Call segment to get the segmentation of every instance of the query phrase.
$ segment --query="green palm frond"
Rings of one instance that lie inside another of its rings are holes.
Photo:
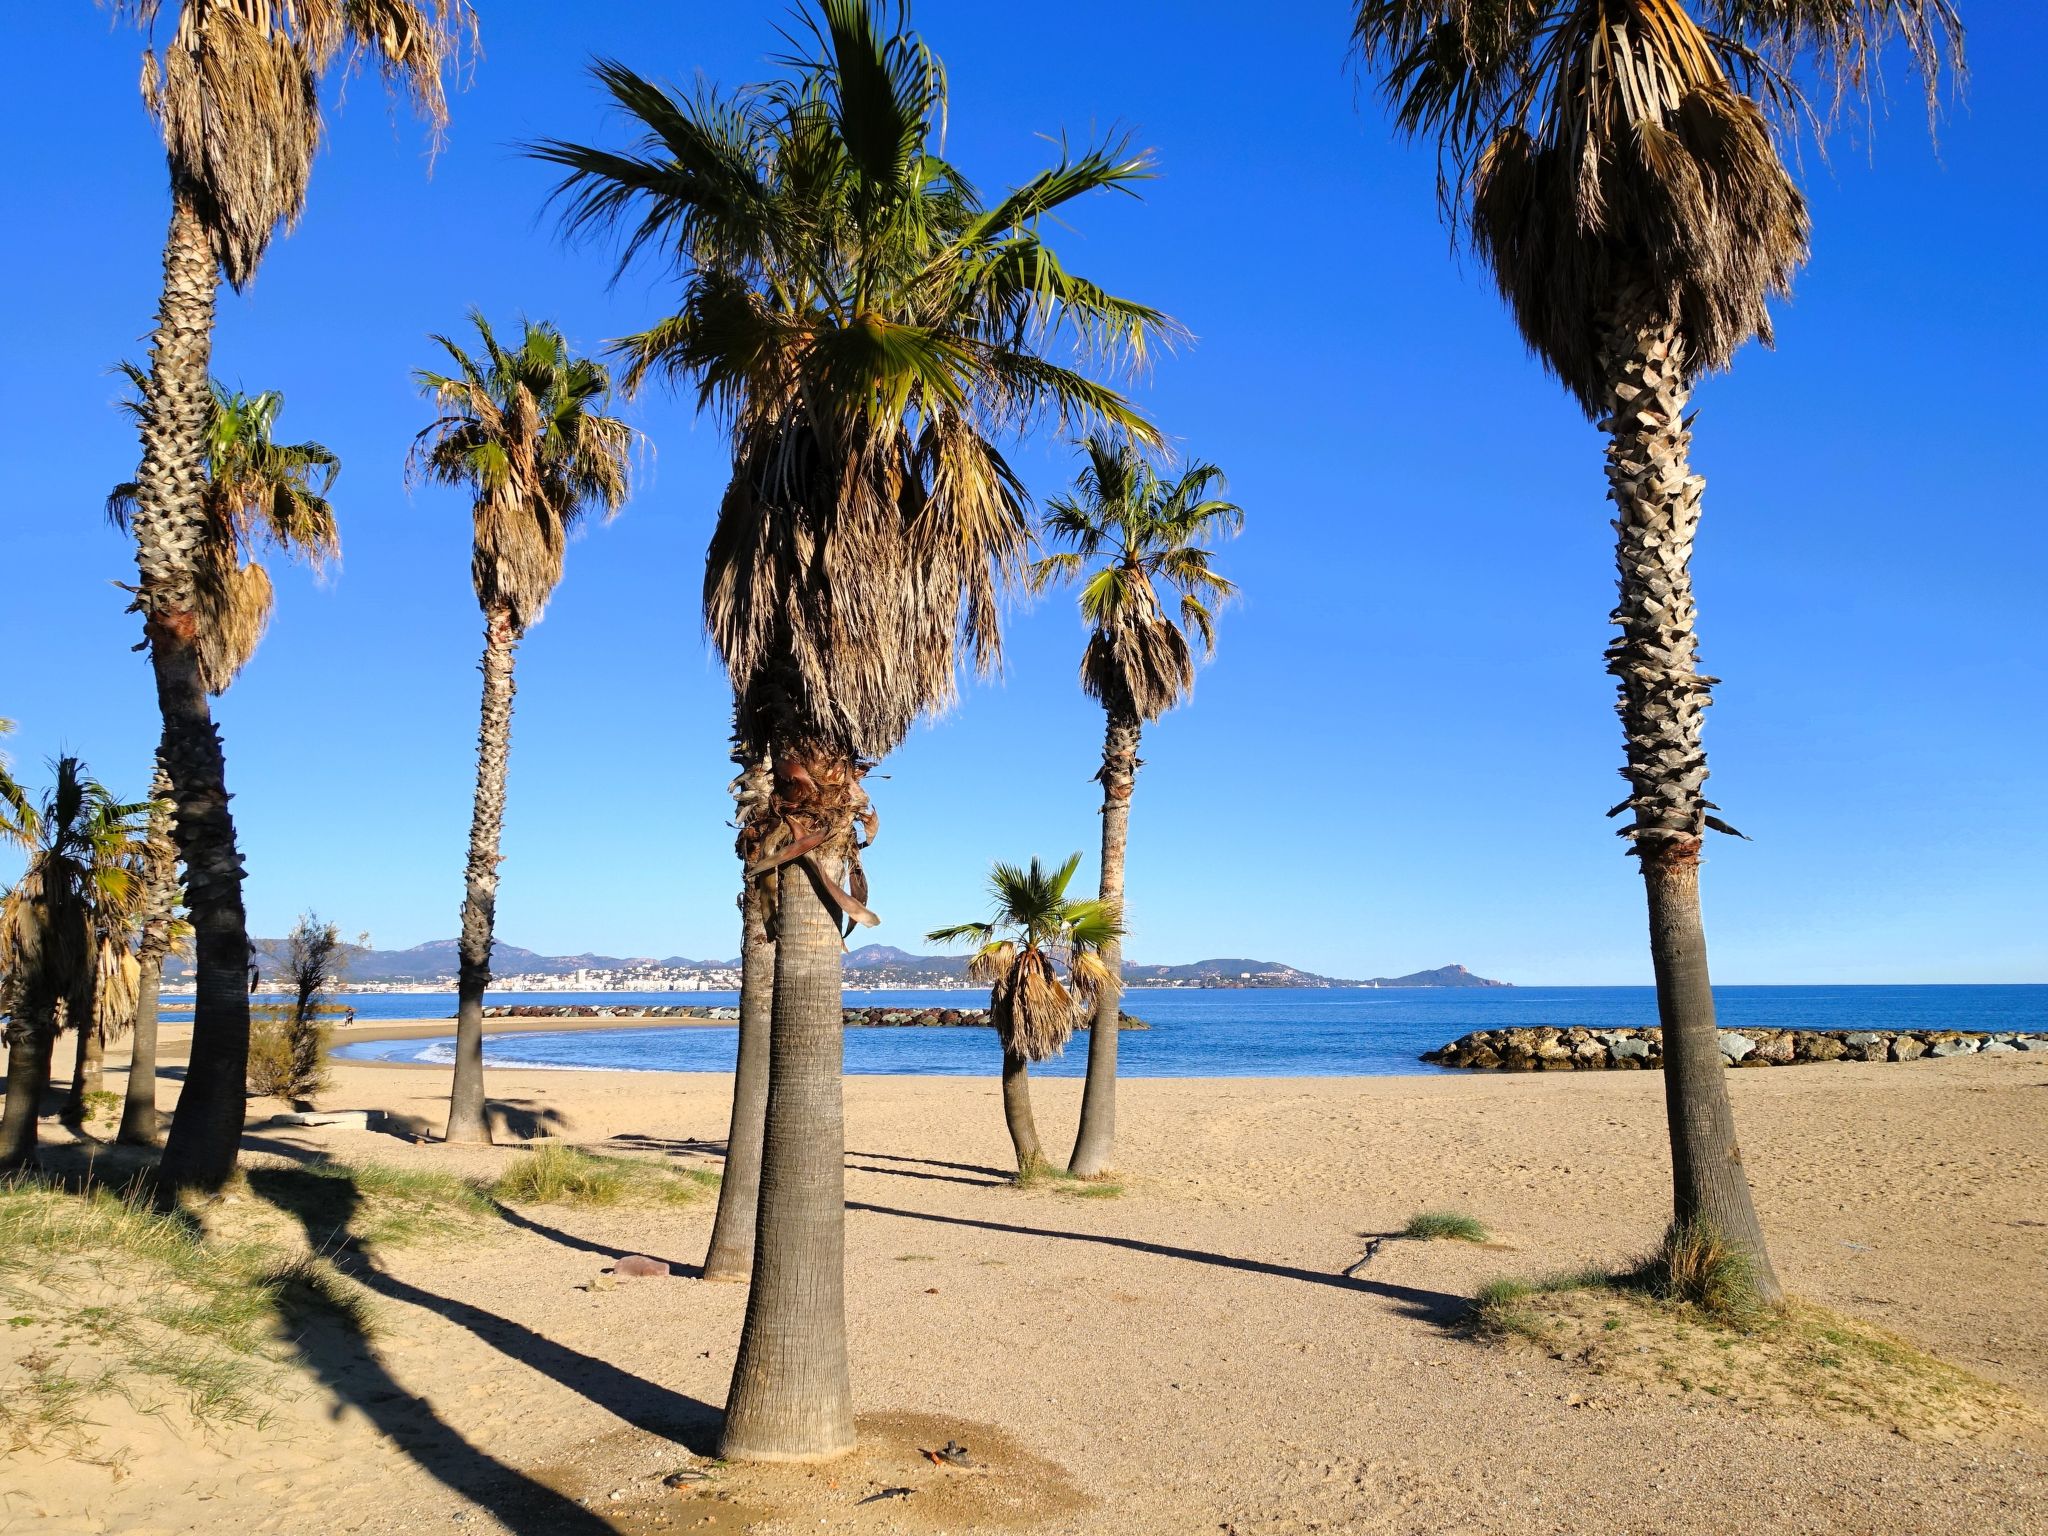
[[[778,78],[741,91],[683,93],[608,62],[597,66],[598,85],[635,128],[624,150],[546,141],[529,149],[564,173],[555,195],[569,234],[616,236],[621,266],[643,256],[670,263],[680,283],[672,313],[615,345],[629,393],[653,380],[685,387],[732,431],[732,468],[707,562],[703,616],[741,697],[741,732],[757,746],[786,729],[868,760],[890,751],[917,717],[945,708],[964,660],[986,670],[1000,664],[1000,594],[1024,573],[1029,499],[1003,453],[1006,439],[1040,423],[1108,427],[1150,442],[1158,436],[1116,382],[1179,329],[1162,313],[1069,270],[1044,238],[1051,219],[1091,192],[1133,192],[1150,164],[1120,141],[1061,153],[1058,163],[988,204],[938,151],[947,101],[944,69],[897,8],[872,0],[815,0],[792,29]],[[794,699],[806,718],[782,718]]]

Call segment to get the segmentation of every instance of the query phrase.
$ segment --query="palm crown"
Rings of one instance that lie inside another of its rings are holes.
[[[801,733],[856,758],[886,754],[918,715],[952,699],[959,646],[985,667],[999,658],[998,594],[1029,546],[1024,492],[996,440],[1042,416],[1107,421],[1149,439],[1151,430],[1116,391],[1047,354],[1061,336],[1102,362],[1133,363],[1174,326],[1161,314],[1070,273],[1038,234],[1045,217],[1092,190],[1129,190],[1148,174],[1146,158],[1111,144],[1070,155],[988,206],[936,149],[946,87],[941,65],[914,34],[888,31],[873,0],[822,0],[781,80],[725,95],[703,87],[687,98],[609,62],[596,77],[644,132],[630,154],[544,141],[533,152],[569,171],[561,187],[569,229],[620,228],[623,264],[650,247],[675,260],[684,281],[678,312],[622,344],[629,390],[651,376],[695,383],[699,404],[731,423],[734,461],[706,567],[705,619],[740,692],[743,740]]]
[[[1115,975],[1100,957],[1104,947],[1122,936],[1121,917],[1113,905],[1101,901],[1071,899],[1065,894],[1082,858],[1078,851],[1056,870],[1047,870],[1035,856],[1027,869],[997,861],[990,874],[991,918],[985,922],[952,925],[931,931],[926,938],[939,943],[971,942],[978,946],[968,964],[971,978],[991,985],[991,1016],[1005,1049],[1031,1061],[1043,1060],[1060,1050],[1071,1035],[1078,1011],[1091,1011],[1096,997],[1116,989]],[[1067,969],[1067,984],[1058,975],[1061,964]]]
[[[117,0],[114,8],[151,32],[168,2],[176,4],[177,18],[168,41],[145,56],[143,95],[163,134],[175,183],[195,194],[223,272],[238,289],[252,277],[278,224],[295,221],[302,209],[321,128],[318,79],[338,58],[373,59],[388,83],[402,89],[437,135],[448,120],[442,74],[476,24],[466,0]]]
[[[604,365],[572,354],[560,330],[545,323],[526,322],[517,348],[504,349],[481,314],[471,313],[483,350],[478,359],[445,335],[433,337],[455,363],[453,375],[420,370],[416,376],[421,388],[445,413],[418,434],[409,469],[415,477],[473,489],[475,533],[472,572],[477,599],[487,613],[505,607],[516,634],[538,620],[562,573],[567,533],[592,510],[613,515],[627,500],[632,430],[622,420],[602,413],[612,386]]]
[[[1053,499],[1043,526],[1046,539],[1072,547],[1035,561],[1030,570],[1034,589],[1081,576],[1093,560],[1104,562],[1085,578],[1080,594],[1081,612],[1092,631],[1080,671],[1085,691],[1108,707],[1132,709],[1141,720],[1152,721],[1186,697],[1194,683],[1194,657],[1188,640],[1199,639],[1206,656],[1214,653],[1214,609],[1236,593],[1235,584],[1214,569],[1204,541],[1242,529],[1242,508],[1211,493],[1224,488],[1222,472],[1210,463],[1191,464],[1170,480],[1130,441],[1097,432],[1085,444],[1087,459],[1072,495]],[[1154,583],[1160,581],[1179,594],[1177,622],[1165,612]]]
[[[0,752],[0,844],[29,845],[38,824],[37,814],[25,788],[12,776],[9,760],[4,752]],[[11,734],[14,729],[14,722],[0,717],[0,736]]]
[[[79,758],[65,756],[54,760],[54,781],[36,817],[27,862],[21,877],[0,899],[0,976],[5,978],[5,1006],[34,1019],[60,1000],[69,1005],[75,1022],[100,1022],[132,995],[132,971],[127,951],[134,911],[142,893],[138,871],[144,850],[141,823],[151,807],[121,802],[87,774]]]
[[[302,560],[318,571],[341,554],[338,528],[328,494],[340,470],[339,458],[318,442],[278,443],[273,434],[285,397],[272,390],[249,396],[213,380],[205,425],[203,532],[195,563],[201,675],[209,693],[221,694],[250,659],[268,625],[274,604],[274,588],[258,557],[266,547]],[[147,374],[126,361],[118,366],[135,390],[125,408],[146,430],[151,420]],[[109,520],[126,532],[136,511],[140,487],[132,481],[115,487],[105,504]]]
[[[1945,61],[1959,57],[1961,25],[1949,0],[1692,0],[1565,0],[1359,0],[1353,38],[1364,60],[1380,68],[1403,130],[1439,141],[1445,201],[1463,213],[1529,344],[1593,416],[1603,414],[1600,342],[1620,306],[1681,327],[1689,372],[1722,368],[1749,337],[1772,338],[1767,299],[1784,294],[1808,251],[1806,206],[1780,159],[1771,121],[1825,123],[1807,108],[1792,71],[1809,62],[1834,84],[1836,102],[1867,94],[1879,55],[1892,37],[1902,35],[1933,102]]]

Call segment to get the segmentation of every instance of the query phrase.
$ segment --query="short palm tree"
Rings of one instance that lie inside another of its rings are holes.
[[[0,900],[0,964],[9,1049],[5,1108],[0,1117],[0,1171],[34,1164],[41,1097],[49,1081],[53,1046],[60,1018],[87,1032],[121,1010],[128,928],[138,890],[135,869],[142,848],[138,823],[148,807],[119,802],[88,774],[81,760],[66,755],[53,762],[54,782],[35,817],[35,830],[23,874]]]
[[[1961,23],[1946,0],[1407,0],[1359,0],[1354,39],[1365,61],[1381,70],[1402,130],[1437,140],[1446,199],[1494,276],[1527,342],[1608,436],[1607,473],[1616,519],[1620,598],[1607,662],[1619,685],[1630,795],[1616,808],[1644,877],[1664,1048],[1676,1221],[1713,1227],[1748,1254],[1763,1294],[1779,1295],[1742,1161],[1719,1058],[1697,874],[1705,831],[1729,831],[1703,792],[1708,772],[1700,731],[1713,679],[1699,670],[1690,563],[1704,483],[1690,465],[1690,391],[1701,374],[1726,367],[1746,340],[1772,340],[1769,299],[1784,295],[1808,252],[1809,212],[1779,154],[1777,127],[1796,128],[1804,104],[1791,75],[1809,64],[1844,89],[1837,99],[1866,99],[1885,46],[1902,35],[1933,104],[1948,61],[1960,59]]]
[[[1206,657],[1214,653],[1214,608],[1236,594],[1235,585],[1213,568],[1207,541],[1241,530],[1242,510],[1219,496],[1223,475],[1213,464],[1189,464],[1169,479],[1130,441],[1096,433],[1085,443],[1086,460],[1073,494],[1052,501],[1042,529],[1048,542],[1069,546],[1032,564],[1033,588],[1081,577],[1080,610],[1091,631],[1080,671],[1083,690],[1105,708],[1106,732],[1099,780],[1103,788],[1100,900],[1124,914],[1124,882],[1129,815],[1142,727],[1186,699],[1194,686],[1196,641]],[[1092,1027],[1082,1109],[1069,1172],[1095,1178],[1108,1170],[1115,1150],[1118,1005],[1113,992],[1103,992]],[[1103,960],[1120,979],[1121,938],[1108,944]],[[1178,594],[1177,613],[1168,616],[1155,584],[1163,584]]]
[[[1030,1100],[1027,1068],[1062,1051],[1080,1019],[1092,1016],[1099,1034],[1105,1009],[1113,1032],[1118,1022],[1118,981],[1106,953],[1123,933],[1116,906],[1104,900],[1072,900],[1065,894],[1082,858],[1078,851],[1057,870],[1047,870],[1035,856],[1027,868],[997,862],[988,882],[993,909],[989,921],[941,927],[926,935],[930,942],[978,946],[969,961],[970,978],[991,986],[990,1017],[1001,1047],[1004,1110],[1021,1180],[1029,1179],[1045,1167]]]
[[[321,135],[319,84],[335,64],[370,58],[438,133],[447,118],[442,73],[475,19],[462,0],[115,0],[116,10],[138,22],[156,44],[159,21],[175,16],[146,60],[142,92],[167,147],[172,205],[146,395],[149,405],[131,523],[140,575],[138,597],[163,720],[163,755],[176,802],[175,829],[196,939],[194,1036],[178,1113],[160,1167],[159,1187],[167,1199],[183,1188],[218,1189],[234,1172],[243,1124],[249,1015],[245,978],[250,950],[221,740],[211,721],[202,643],[199,552],[204,548],[209,361],[218,283],[223,276],[239,290],[251,280],[276,229],[302,212],[313,156]]]
[[[460,932],[457,1047],[446,1140],[485,1144],[491,1140],[482,1070],[482,1005],[490,975],[513,700],[515,649],[562,579],[566,541],[574,526],[592,510],[612,516],[627,500],[632,431],[622,420],[602,413],[611,393],[609,373],[599,362],[573,355],[560,330],[545,323],[525,322],[516,348],[504,349],[481,314],[471,312],[482,354],[475,357],[446,335],[433,337],[454,363],[454,373],[417,372],[420,389],[443,413],[417,436],[408,474],[472,493],[474,589],[485,620],[479,755]]]
[[[261,557],[275,551],[321,571],[340,556],[340,537],[329,494],[340,470],[338,457],[318,442],[279,443],[274,431],[285,400],[277,391],[246,395],[215,380],[209,384],[197,544],[193,554],[197,660],[201,682],[209,696],[223,694],[251,659],[274,610],[274,589]],[[171,785],[160,749],[153,780],[141,932],[137,952],[140,974],[121,1141],[153,1145],[157,1135],[155,1048],[161,972],[176,930],[177,880]],[[148,375],[125,361],[119,368],[135,391],[124,407],[146,433],[152,422]],[[140,487],[132,482],[115,487],[105,506],[110,521],[124,532],[132,530]]]
[[[861,780],[918,719],[952,701],[961,652],[988,666],[999,656],[998,594],[1021,567],[1030,534],[1024,492],[998,441],[1034,421],[1084,419],[1151,434],[1116,390],[1050,354],[1066,341],[1113,368],[1136,358],[1171,322],[1068,271],[1039,234],[1048,216],[1093,190],[1134,190],[1148,163],[1111,145],[1070,156],[989,204],[938,154],[945,75],[903,15],[874,0],[819,0],[798,28],[783,78],[746,91],[675,93],[609,62],[595,73],[643,134],[626,152],[547,141],[534,152],[562,167],[569,229],[622,231],[625,260],[648,249],[682,275],[678,311],[624,343],[628,389],[651,377],[693,384],[698,402],[731,426],[732,467],[706,562],[704,619],[732,679],[741,750],[772,765],[768,803],[745,827],[752,878],[767,882],[776,942],[769,1074],[752,1287],[728,1404],[722,1449],[738,1459],[831,1456],[855,1443],[844,1327],[840,973],[842,923],[870,921],[858,850],[876,826]]]

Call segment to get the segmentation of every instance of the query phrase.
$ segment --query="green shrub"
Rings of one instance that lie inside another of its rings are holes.
[[[1475,1218],[1457,1211],[1439,1210],[1422,1212],[1412,1215],[1400,1234],[1404,1238],[1423,1240],[1452,1240],[1478,1244],[1489,1240],[1489,1231]]]

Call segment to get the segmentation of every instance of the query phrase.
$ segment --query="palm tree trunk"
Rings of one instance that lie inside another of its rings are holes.
[[[1003,1054],[1002,1077],[1002,1096],[1006,1124],[1013,1142],[1020,1182],[1029,1179],[1043,1169],[1045,1161],[1035,1124],[1029,1089],[1028,1061],[1020,1054],[1005,1048]]]
[[[757,1237],[748,1305],[728,1400],[720,1453],[731,1460],[817,1461],[846,1452],[855,1445],[845,1327],[844,1280],[844,1141],[842,1087],[841,940],[837,913],[800,862],[781,868],[775,921],[774,982]],[[822,868],[836,875],[846,865],[846,831],[841,831],[814,855]],[[850,768],[837,782],[858,782]]]
[[[483,679],[477,775],[460,932],[457,1028],[453,1082],[445,1140],[451,1143],[489,1144],[492,1139],[487,1112],[482,1061],[483,999],[489,982],[514,693],[515,633],[508,606],[496,605],[487,613],[482,668]]]
[[[249,1021],[246,978],[251,954],[242,895],[243,870],[225,785],[224,754],[200,674],[195,613],[195,555],[204,538],[204,435],[217,265],[189,186],[178,184],[164,257],[164,281],[151,357],[150,404],[134,519],[142,607],[163,724],[163,758],[175,802],[175,837],[186,872],[187,901],[195,934],[196,991],[193,1038],[185,1082],[159,1171],[159,1190],[167,1199],[182,1189],[217,1190],[234,1172],[245,1113]]]
[[[89,1010],[76,1031],[78,1042],[72,1079],[63,1114],[63,1122],[74,1131],[81,1131],[88,1116],[91,1096],[103,1090],[105,1041]]]
[[[4,1113],[0,1113],[0,1173],[35,1167],[42,1093],[49,1071],[51,1022],[27,1009],[9,1020],[6,1032],[8,1056]]]
[[[1097,1178],[1112,1168],[1116,1127],[1116,1076],[1121,1010],[1121,937],[1103,946],[1102,958],[1117,986],[1104,990],[1097,1000],[1090,1035],[1087,1069],[1078,1131],[1068,1171],[1078,1177]],[[1130,803],[1137,769],[1141,726],[1135,710],[1114,706],[1108,711],[1102,768],[1098,776],[1103,787],[1100,899],[1121,913],[1124,903],[1124,878]]]
[[[159,955],[142,957],[135,1018],[131,1034],[131,1055],[122,1116],[116,1139],[119,1144],[148,1147],[156,1144],[160,1131],[155,1095],[158,1017],[163,957]]]
[[[131,1052],[122,1117],[116,1140],[123,1145],[155,1146],[162,1131],[156,1101],[156,1068],[158,1021],[163,964],[170,948],[178,892],[169,803],[171,788],[160,757],[152,782],[141,934],[137,954],[139,970],[136,1010],[131,1033]]]
[[[747,1279],[753,1267],[766,1106],[768,1099],[776,948],[767,926],[767,895],[760,880],[745,880],[741,894],[742,936],[739,1040],[727,1148],[716,1218],[703,1268],[704,1280],[739,1281]],[[741,825],[766,807],[772,781],[766,761],[750,764],[742,777]]]
[[[1609,669],[1618,680],[1631,796],[1615,809],[1633,811],[1629,835],[1644,875],[1664,1053],[1667,1115],[1673,1162],[1675,1223],[1704,1223],[1749,1254],[1759,1294],[1774,1302],[1781,1294],[1751,1197],[1720,1058],[1697,880],[1705,828],[1722,829],[1702,791],[1709,772],[1700,734],[1714,679],[1699,672],[1690,562],[1705,482],[1689,466],[1690,435],[1684,416],[1689,393],[1678,326],[1654,315],[1647,300],[1632,296],[1619,306],[1608,339],[1608,475],[1615,504],[1620,600],[1612,619],[1622,630],[1607,652]]]

